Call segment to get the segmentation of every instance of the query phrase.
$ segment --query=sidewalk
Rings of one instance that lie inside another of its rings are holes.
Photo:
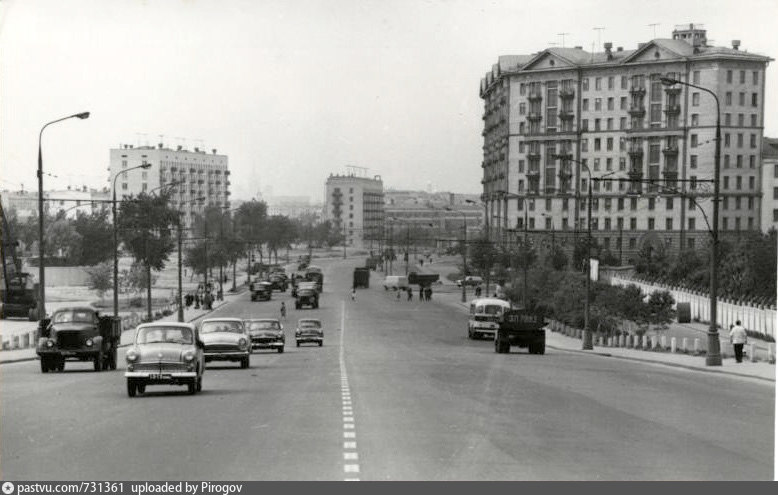
[[[546,342],[547,348],[561,351],[579,353],[608,358],[615,358],[687,369],[695,371],[718,373],[776,383],[776,366],[765,361],[752,362],[745,356],[742,363],[738,363],[731,357],[722,358],[722,366],[706,366],[704,355],[698,356],[688,354],[595,345],[593,350],[582,350],[581,338],[569,337],[561,333],[553,332],[549,329],[546,333]],[[433,301],[459,309],[465,318],[469,310],[469,302],[461,303],[461,294],[449,293],[438,293],[433,296]],[[724,337],[722,338],[722,351],[725,347]]]

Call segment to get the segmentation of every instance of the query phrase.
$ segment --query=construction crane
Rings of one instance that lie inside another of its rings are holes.
[[[11,316],[27,317],[31,321],[38,320],[37,309],[37,296],[38,292],[31,275],[22,271],[22,264],[16,253],[16,249],[19,243],[13,236],[0,200],[0,216],[2,220],[2,238],[0,242],[0,249],[2,260],[2,283],[0,287],[0,318]]]

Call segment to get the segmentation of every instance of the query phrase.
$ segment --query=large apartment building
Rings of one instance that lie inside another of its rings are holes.
[[[762,146],[762,167],[761,171],[762,189],[761,231],[766,232],[772,229],[778,229],[778,139],[765,137]]]
[[[742,50],[737,39],[728,47],[709,46],[705,29],[699,25],[676,26],[671,39],[654,39],[629,51],[605,42],[603,52],[591,53],[579,48],[552,47],[531,55],[501,56],[480,84],[480,96],[484,101],[483,198],[493,225],[492,234],[505,236],[524,227],[536,234],[568,232],[572,236],[586,228],[588,177],[610,179],[592,181],[592,233],[598,242],[627,261],[644,243],[661,243],[672,250],[700,247],[709,241],[708,226],[712,213],[716,112],[716,101],[707,91],[683,85],[664,86],[660,77],[677,79],[713,91],[719,100],[722,130],[720,228],[724,233],[761,227],[760,159],[764,120],[765,70],[772,58]]]
[[[372,178],[360,177],[353,174],[339,175],[331,174],[326,183],[326,196],[324,212],[324,220],[329,220],[334,227],[345,233],[347,245],[360,248],[377,248],[379,239],[381,238],[384,219],[384,202],[383,183],[379,175]]]
[[[203,212],[206,206],[213,205],[230,208],[230,175],[227,156],[218,154],[215,148],[209,154],[199,148],[189,151],[180,146],[175,149],[166,148],[162,142],[157,147],[125,145],[110,151],[110,174],[111,188],[115,183],[117,199],[145,192],[158,191],[166,186],[170,186],[172,193],[172,206],[183,212],[186,228],[191,227],[194,218]],[[117,177],[122,171],[142,164],[151,164],[149,169],[134,169]]]

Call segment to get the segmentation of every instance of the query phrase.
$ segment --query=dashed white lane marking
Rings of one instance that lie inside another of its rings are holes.
[[[360,479],[352,475],[360,472],[360,465],[357,463],[359,458],[357,448],[354,415],[351,394],[346,370],[344,352],[345,328],[345,301],[343,301],[341,315],[341,330],[339,350],[339,360],[341,379],[342,412],[343,420],[343,438],[349,441],[343,441],[344,481],[360,481]]]

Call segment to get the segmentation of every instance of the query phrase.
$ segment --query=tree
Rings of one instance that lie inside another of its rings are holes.
[[[79,214],[72,223],[76,233],[80,236],[81,240],[77,253],[74,253],[74,262],[80,265],[95,265],[101,262],[112,258],[113,248],[113,229],[111,224],[108,220],[108,211],[104,209],[87,214]]]
[[[564,270],[567,266],[568,262],[568,258],[562,247],[558,245],[554,245],[546,258],[546,264],[555,270],[558,271]]]
[[[45,238],[45,255],[48,257],[64,258],[67,262],[72,262],[73,257],[80,251],[81,247],[82,237],[75,229],[71,222],[66,218],[61,218],[46,226],[44,234]]]
[[[635,263],[635,268],[637,273],[644,274],[654,278],[662,276],[667,273],[670,265],[670,261],[666,250],[663,244],[653,245],[647,242],[639,250]]]
[[[646,304],[646,318],[650,330],[650,325],[654,325],[656,330],[665,330],[675,317],[675,312],[672,308],[675,303],[675,300],[668,290],[662,291],[655,291],[651,293]]]
[[[145,290],[148,291],[148,289],[154,285],[158,277],[157,275],[152,275],[151,280],[151,285],[149,285],[149,280],[145,265],[139,262],[134,262],[129,270],[125,272],[126,274],[125,286],[132,292],[137,294],[141,293]]]
[[[105,293],[113,288],[113,266],[111,262],[103,262],[99,264],[85,269],[89,277],[89,289],[97,292],[99,298],[102,300]]]
[[[498,253],[494,245],[489,239],[483,237],[471,243],[470,258],[467,264],[471,267],[484,278],[489,277],[497,259]]]

